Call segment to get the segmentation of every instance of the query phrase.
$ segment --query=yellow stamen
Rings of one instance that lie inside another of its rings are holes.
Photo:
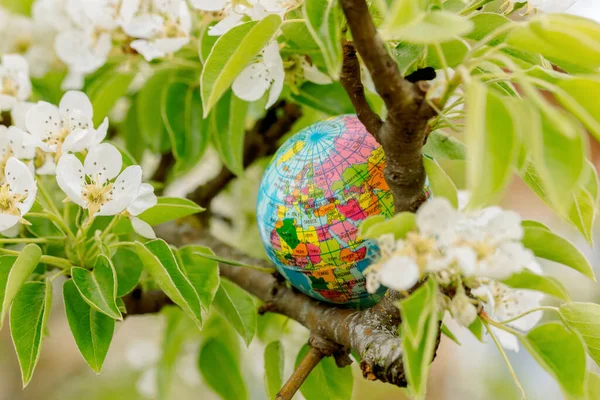
[[[112,190],[114,184],[110,183],[105,186],[100,185],[93,183],[84,186],[83,191],[83,196],[87,204],[90,215],[93,215],[100,210],[102,206],[112,199]]]

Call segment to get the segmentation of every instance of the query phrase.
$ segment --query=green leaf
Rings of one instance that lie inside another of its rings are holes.
[[[585,167],[588,176],[587,180],[572,191],[571,195],[573,200],[567,214],[561,209],[551,202],[548,191],[543,183],[539,173],[535,167],[530,163],[523,169],[522,176],[523,181],[547,204],[557,212],[559,216],[575,226],[582,234],[591,245],[593,241],[592,231],[598,207],[598,178],[596,170],[590,162],[586,160]]]
[[[162,352],[159,360],[156,366],[157,374],[157,378],[158,399],[166,400],[174,398],[171,391],[175,374],[175,369],[181,353],[185,340],[189,337],[189,333],[193,328],[191,321],[185,317],[182,311],[175,307],[167,307],[162,312],[166,317],[166,325],[162,334],[161,348]]]
[[[526,269],[501,282],[513,288],[534,290],[545,293],[565,301],[571,301],[569,293],[557,279],[547,276],[539,275],[534,273]]]
[[[176,161],[175,170],[176,175],[181,175],[192,169],[202,158],[205,152],[209,142],[210,134],[209,119],[203,119],[202,103],[199,90],[197,88],[189,87],[185,96],[185,108],[184,115],[185,127],[184,138],[177,138],[180,144],[179,157]]]
[[[334,79],[338,79],[342,64],[341,29],[342,22],[341,13],[336,0],[305,0],[302,11],[307,27],[311,34],[314,40],[322,51],[329,75]]]
[[[52,294],[52,287],[50,282],[27,282],[22,288],[15,298],[10,313],[10,328],[14,346],[17,354],[22,376],[23,386],[26,387],[31,379],[39,358],[43,339],[51,306]]]
[[[600,305],[592,303],[587,303],[574,302],[561,305],[559,309],[562,319],[566,325],[580,334],[587,346],[587,350],[592,359],[600,366]]]
[[[221,315],[226,318],[238,333],[244,340],[247,346],[250,344],[256,332],[257,324],[257,309],[251,296],[245,291],[234,284],[226,280],[222,280],[213,302],[214,307],[218,310]]]
[[[529,332],[522,340],[523,344],[540,365],[550,373],[557,381],[566,397],[581,399],[585,397],[586,361],[585,347],[580,337],[575,333],[567,329],[560,322],[551,322],[538,326]]]
[[[462,36],[473,30],[473,22],[454,13],[438,10],[427,13],[421,13],[408,24],[386,24],[383,30],[383,36],[387,39],[397,39],[412,43],[420,43],[427,44],[439,42],[444,42],[452,40],[457,36]]]
[[[117,280],[117,297],[121,297],[131,292],[138,284],[143,269],[141,261],[135,252],[127,248],[119,247],[111,258],[116,272]]]
[[[205,64],[208,57],[212,49],[216,42],[219,38],[219,36],[212,36],[208,34],[209,27],[216,25],[219,21],[212,21],[212,22],[203,26],[201,30],[200,36],[198,42],[198,53],[200,61]]]
[[[290,95],[293,100],[298,103],[312,108],[332,116],[346,114],[355,112],[347,94],[339,82],[335,82],[328,85],[320,85],[308,82],[301,86],[299,93]]]
[[[4,323],[5,316],[10,306],[20,289],[25,283],[38,264],[42,255],[41,249],[36,244],[28,244],[21,252],[18,257],[8,256],[0,256],[0,331]]]
[[[176,161],[182,160],[182,156],[190,145],[187,141],[185,113],[186,107],[186,97],[189,87],[187,83],[181,80],[177,80],[174,72],[160,94],[159,101],[161,105],[161,115],[170,139],[171,151]]]
[[[424,156],[423,160],[425,168],[431,187],[432,194],[437,197],[443,197],[449,200],[454,208],[458,209],[458,195],[456,187],[452,180],[434,159]]]
[[[152,226],[155,226],[169,221],[178,219],[204,211],[204,209],[190,200],[173,197],[159,197],[158,202],[155,206],[145,211],[141,214],[138,217]]]
[[[73,280],[67,280],[63,286],[63,295],[67,320],[77,346],[81,354],[86,362],[96,373],[100,373],[114,334],[115,320],[108,316],[93,309],[81,296]]]
[[[441,332],[447,337],[455,343],[460,346],[461,344],[459,341],[450,329],[444,324],[442,324],[441,327]]]
[[[445,67],[453,68],[460,64],[469,51],[469,46],[462,40],[457,39],[449,41],[440,44],[441,51],[444,56],[446,65],[444,65],[444,61],[440,57],[435,45],[429,45],[427,48],[426,66],[431,67],[437,70],[442,69]]]
[[[480,318],[478,316],[476,319],[468,328],[473,334],[480,342],[484,342],[484,326]]]
[[[93,107],[94,113],[93,121],[95,126],[99,125],[109,113],[121,97],[125,96],[129,87],[136,75],[133,71],[121,72],[119,66],[105,73],[101,80],[102,81],[92,93],[91,89],[88,93]]]
[[[389,219],[383,219],[376,217],[367,218],[365,222],[370,220],[370,218],[377,218],[376,222],[367,223],[366,228],[363,228],[364,222],[360,227],[360,235],[365,238],[375,239],[385,234],[393,233],[396,239],[400,239],[405,238],[407,233],[415,228],[416,224],[416,218],[415,214],[408,212],[403,212],[395,215]]]
[[[206,61],[200,78],[203,109],[205,119],[209,112],[229,88],[235,79],[246,67],[270,40],[280,27],[282,21],[278,15],[270,15],[259,21],[253,21],[244,23],[235,27],[220,37],[214,45]]]
[[[90,306],[112,318],[122,320],[122,316],[116,304],[117,282],[117,277],[115,269],[110,259],[103,255],[99,255],[96,261],[93,271],[78,267],[72,267],[71,274],[74,282],[82,297]]]
[[[278,392],[283,385],[284,357],[284,353],[282,345],[280,341],[273,341],[266,346],[264,354],[265,382],[265,388],[268,399],[274,400]]]
[[[524,229],[523,245],[533,251],[535,256],[566,265],[595,281],[595,276],[592,268],[585,256],[569,241],[557,235],[546,229],[538,227],[526,226]]]
[[[325,399],[332,400],[348,400],[352,399],[353,379],[351,367],[338,368],[332,357],[324,357],[312,371],[301,386],[300,391],[306,400],[321,400]],[[298,354],[296,359],[295,366],[297,367],[301,361],[309,351],[309,345],[304,345]]]
[[[562,105],[576,116],[588,129],[591,133],[595,136],[596,140],[600,140],[600,100],[592,94],[600,90],[600,80],[596,78],[573,77],[556,83],[562,90],[556,91],[556,96]]]
[[[467,38],[477,41],[479,41],[483,39],[499,28],[506,24],[511,23],[511,20],[504,16],[496,13],[485,12],[474,15],[470,19],[473,23],[473,30],[464,36]],[[498,44],[506,39],[507,33],[497,37],[489,43],[491,45]]]
[[[194,288],[189,280],[184,274],[178,265],[174,255],[166,242],[161,239],[157,239],[143,244],[136,241],[136,248],[138,255],[142,261],[144,268],[152,277],[169,298],[183,310],[193,321],[200,329],[202,324],[201,309],[199,297]]]
[[[248,392],[239,365],[231,351],[223,342],[217,339],[210,339],[203,344],[200,351],[199,360],[199,368],[205,382],[224,400],[241,400],[248,399]]]
[[[546,14],[530,20],[527,24],[521,25],[512,30],[507,39],[507,43],[519,49],[542,54],[549,60],[569,72],[582,72],[594,70],[600,67],[600,25],[590,19],[562,14]],[[564,49],[570,49],[566,53]]]
[[[469,208],[478,208],[495,202],[502,194],[510,181],[512,173],[512,167],[516,162],[519,149],[515,124],[511,110],[507,100],[487,90],[486,86],[480,83],[474,83],[467,88],[468,107],[465,137],[468,150],[467,177],[467,186],[472,193]]]
[[[227,91],[220,100],[215,109],[211,114],[210,119],[213,143],[219,155],[221,160],[229,170],[238,176],[243,175],[244,169],[244,162],[243,158],[245,133],[245,123],[248,110],[248,103],[240,99],[231,92],[233,91]]]
[[[136,98],[136,108],[138,133],[151,150],[156,153],[162,153],[170,150],[171,145],[168,133],[162,117],[161,106],[161,102],[157,101],[157,97],[169,83],[175,70],[171,69],[163,69],[155,72],[148,80],[139,92]]]
[[[416,44],[404,42],[400,42],[393,50],[393,54],[399,68],[401,74],[405,76],[418,69],[426,56],[426,51],[427,49],[425,45]]]
[[[587,378],[587,398],[591,400],[600,398],[600,377],[598,374],[588,371]]]
[[[188,245],[178,249],[177,254],[180,266],[183,272],[188,278],[199,296],[201,306],[208,310],[209,307],[212,303],[220,284],[218,262],[202,257],[197,253],[211,255],[215,254],[209,248],[197,245]]]
[[[250,265],[242,262],[221,257],[215,255],[211,252],[207,252],[203,251],[195,254],[197,256],[206,259],[233,266],[246,267],[253,267]]]
[[[434,351],[438,328],[437,296],[438,288],[437,282],[433,279],[429,280],[408,297],[399,302],[399,306],[402,319],[401,330],[401,337],[403,349],[403,362],[411,396],[418,399],[425,398],[428,374]]]
[[[286,20],[281,26],[281,30],[285,39],[286,44],[291,46],[300,53],[305,52],[313,53],[314,52],[321,52],[319,46],[312,36],[305,20]]]
[[[453,137],[449,136],[441,131],[437,130],[432,132],[428,137],[427,142],[423,148],[423,153],[435,159],[460,160],[464,160],[466,157],[466,152],[465,145],[461,142]]]

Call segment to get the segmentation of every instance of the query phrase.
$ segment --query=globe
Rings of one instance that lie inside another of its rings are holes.
[[[376,241],[360,237],[358,227],[363,220],[372,215],[391,217],[394,213],[393,197],[384,178],[385,155],[381,147],[354,115],[343,115],[307,127],[290,138],[281,146],[266,169],[259,190],[257,206],[257,219],[261,238],[268,256],[282,275],[298,290],[318,300],[362,309],[372,306],[381,299],[386,290],[383,286],[376,294],[367,293],[363,271],[380,256]],[[430,196],[427,184],[424,195]]]

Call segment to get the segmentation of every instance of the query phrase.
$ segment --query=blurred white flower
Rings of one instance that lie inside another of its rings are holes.
[[[134,369],[139,370],[143,369],[158,362],[161,354],[161,350],[155,342],[150,340],[138,340],[128,346],[125,355],[126,360]]]
[[[549,13],[554,13],[563,12],[573,5],[578,0],[528,0],[528,8],[535,8],[541,11]]]
[[[186,1],[175,1],[153,0],[153,8],[152,13],[140,8],[135,16],[128,22],[123,25],[123,29],[127,35],[138,39],[131,42],[131,47],[137,51],[148,61],[163,57],[178,51],[190,41],[191,22],[191,18]]]
[[[4,182],[0,188],[0,231],[5,231],[15,226],[18,222],[27,223],[23,218],[29,211],[34,204],[37,192],[37,185],[29,168],[22,162],[11,156],[6,163],[5,170],[5,178]]]
[[[511,319],[540,306],[541,301],[544,296],[542,293],[530,290],[514,289],[496,281],[489,280],[484,282],[480,287],[472,290],[472,294],[483,301],[484,309],[488,316],[494,320],[500,322]],[[542,317],[542,311],[536,311],[507,324],[509,326],[518,330],[525,332],[531,329],[539,322]],[[518,339],[510,333],[492,326],[490,328],[504,348],[515,352],[519,350],[519,346]]]
[[[285,76],[283,61],[279,52],[279,44],[274,40],[269,43],[261,52],[259,59],[248,66],[242,72],[235,80],[232,86],[232,89],[236,96],[245,101],[255,101],[259,99],[269,90],[269,94],[266,106],[267,109],[276,102],[283,88]]]
[[[452,299],[450,303],[449,310],[455,320],[462,325],[466,327],[470,326],[474,322],[477,317],[477,309],[474,303],[474,300],[463,293],[457,293]]]
[[[108,121],[106,117],[98,129],[94,129],[92,120],[93,116],[93,107],[87,96],[83,92],[69,91],[62,98],[58,107],[45,102],[39,102],[27,112],[25,123],[28,131],[31,135],[35,144],[45,152],[56,153],[57,160],[64,153],[81,151],[101,143],[106,136],[108,128]]]
[[[311,64],[304,58],[302,61],[302,69],[304,74],[304,78],[308,81],[312,82],[316,84],[324,85],[332,83],[332,79],[326,74],[322,72],[315,66]]]
[[[120,173],[122,165],[122,157],[118,149],[107,142],[90,148],[83,165],[76,156],[69,154],[62,156],[58,162],[56,174],[58,184],[69,199],[83,208],[88,210],[91,216],[107,216],[119,214],[127,208],[138,195],[142,177],[141,167],[136,165],[127,167]]]
[[[83,88],[85,75],[89,74],[97,70],[107,62],[112,46],[112,41],[111,36],[108,32],[99,33],[91,27],[88,29],[75,29],[62,31],[57,35],[54,48],[58,57],[68,66],[69,72],[62,84],[62,89],[79,89]]]
[[[418,281],[420,277],[420,269],[413,259],[405,256],[394,255],[383,263],[375,270],[367,275],[367,281],[366,286],[369,293],[375,293],[379,288],[381,284],[391,289],[399,291],[406,291],[413,287]]]
[[[10,111],[18,102],[25,101],[30,97],[32,89],[31,82],[29,76],[29,68],[27,60],[21,56],[16,54],[6,54],[2,56],[2,61],[0,64],[0,111]]]
[[[155,206],[158,200],[154,193],[154,189],[152,185],[145,183],[141,184],[137,195],[131,204],[127,207],[127,211],[130,215],[130,218],[134,231],[143,237],[150,239],[155,239],[156,235],[151,226],[148,223],[136,217],[148,209]]]

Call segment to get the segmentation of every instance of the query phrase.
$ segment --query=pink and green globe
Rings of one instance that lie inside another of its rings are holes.
[[[257,212],[259,230],[266,252],[280,273],[297,289],[318,300],[364,309],[373,305],[385,294],[385,287],[373,295],[367,292],[362,272],[380,256],[376,241],[363,239],[358,233],[358,226],[367,217],[380,214],[390,218],[394,213],[393,198],[384,178],[385,156],[381,147],[354,115],[344,115],[314,124],[297,133],[282,145],[265,171],[259,190]],[[429,191],[427,186],[424,191],[429,198]]]

